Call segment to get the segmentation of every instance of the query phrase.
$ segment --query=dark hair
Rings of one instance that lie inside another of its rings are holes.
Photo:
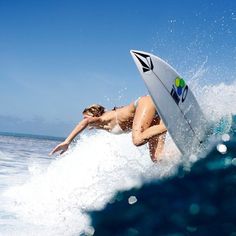
[[[105,108],[102,106],[98,104],[94,104],[84,109],[83,114],[87,114],[91,115],[95,117],[99,117],[100,116],[105,112]]]

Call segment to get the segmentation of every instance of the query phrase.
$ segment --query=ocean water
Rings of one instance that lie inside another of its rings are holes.
[[[44,235],[48,236],[55,235],[105,235],[104,231],[108,235],[141,235],[140,225],[143,222],[138,221],[139,227],[129,227],[121,221],[127,217],[126,210],[131,210],[127,215],[134,217],[138,211],[136,207],[133,212],[131,206],[138,206],[141,197],[153,192],[156,199],[160,198],[165,199],[165,194],[158,192],[160,182],[170,178],[179,178],[180,167],[183,173],[194,173],[195,164],[202,163],[207,165],[209,158],[219,158],[224,155],[223,163],[227,163],[228,168],[235,166],[236,152],[231,147],[235,145],[236,83],[226,85],[222,83],[217,85],[210,85],[194,90],[198,100],[211,127],[211,134],[208,138],[208,147],[203,151],[189,157],[182,157],[170,137],[167,137],[163,159],[159,164],[152,164],[146,145],[138,148],[133,145],[131,139],[131,134],[113,135],[103,131],[94,131],[84,132],[71,146],[68,152],[61,156],[48,157],[48,153],[61,140],[49,137],[8,134],[0,134],[0,235]],[[157,221],[147,221],[154,217],[150,214],[159,215],[164,211],[159,204],[160,211],[156,208],[149,208],[146,212],[139,208],[142,216],[146,215],[146,221],[157,225]],[[109,218],[117,214],[117,225],[125,226],[126,231],[116,230],[104,222],[109,222]],[[196,233],[195,226],[189,225],[187,233]],[[162,231],[163,235],[182,235],[174,232]],[[151,204],[153,199],[145,198],[143,204]],[[198,205],[194,204],[192,208],[193,212],[199,211]],[[152,184],[152,190],[145,190],[146,184]],[[165,184],[169,186],[176,186],[176,181]],[[119,213],[116,214],[117,210],[116,206],[119,202],[124,204],[119,205]],[[235,188],[235,176],[230,179]],[[196,177],[194,186],[197,190],[198,182]],[[182,178],[182,183],[193,184]],[[213,165],[210,171],[214,171],[218,168]],[[194,84],[190,84],[192,88],[196,88]],[[130,189],[136,192],[129,193]],[[165,224],[166,229],[171,228]],[[166,207],[164,201],[160,201]]]
[[[176,174],[168,178],[156,180],[146,183],[136,190],[136,188],[126,191],[119,192],[114,196],[112,201],[101,211],[95,211],[91,212],[94,235],[115,235],[123,236],[146,235],[168,235],[181,236],[190,235],[207,236],[211,235],[218,236],[232,236],[236,235],[236,153],[236,126],[229,136],[224,135],[217,145],[213,147],[206,157],[200,159],[191,166],[191,170],[186,170],[185,165],[180,165]]]

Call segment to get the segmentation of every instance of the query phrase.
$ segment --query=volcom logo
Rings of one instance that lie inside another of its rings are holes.
[[[141,64],[143,68],[142,68],[144,73],[148,71],[153,70],[153,64],[150,56],[142,53],[136,52],[134,54]]]
[[[188,93],[188,87],[183,79],[179,77],[176,77],[175,80],[174,84],[172,86],[171,95],[175,101],[178,106],[179,103],[181,99],[181,102],[184,102]]]

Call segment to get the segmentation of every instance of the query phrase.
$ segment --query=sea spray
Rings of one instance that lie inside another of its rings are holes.
[[[175,172],[175,167],[179,160],[177,151],[175,157],[167,157],[158,165],[154,165],[150,159],[148,150],[146,145],[138,148],[133,145],[131,139],[131,134],[126,134],[115,136],[104,131],[98,131],[89,136],[89,133],[82,135],[79,139],[65,155],[53,161],[46,168],[44,164],[41,170],[39,165],[36,167],[29,166],[30,170],[31,176],[25,184],[12,187],[5,192],[4,196],[6,200],[5,209],[17,218],[17,223],[31,230],[34,229],[35,235],[40,234],[43,230],[47,229],[46,235],[71,235],[78,234],[87,230],[90,225],[90,219],[87,212],[93,210],[100,210],[110,201],[117,191],[127,190],[134,187],[139,188],[144,182],[168,176]],[[19,231],[9,231],[11,235],[18,235]],[[173,146],[172,155],[176,151],[175,146]],[[172,141],[169,139],[170,146]]]

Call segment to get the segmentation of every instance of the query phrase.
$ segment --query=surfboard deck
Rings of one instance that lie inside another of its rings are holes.
[[[131,50],[131,54],[139,71],[154,102],[158,112],[174,142],[182,154],[188,155],[195,151],[201,145],[205,135],[204,134],[206,126],[206,121],[202,111],[198,103],[191,90],[184,79],[176,72],[176,70],[163,60],[156,56],[146,52]]]

